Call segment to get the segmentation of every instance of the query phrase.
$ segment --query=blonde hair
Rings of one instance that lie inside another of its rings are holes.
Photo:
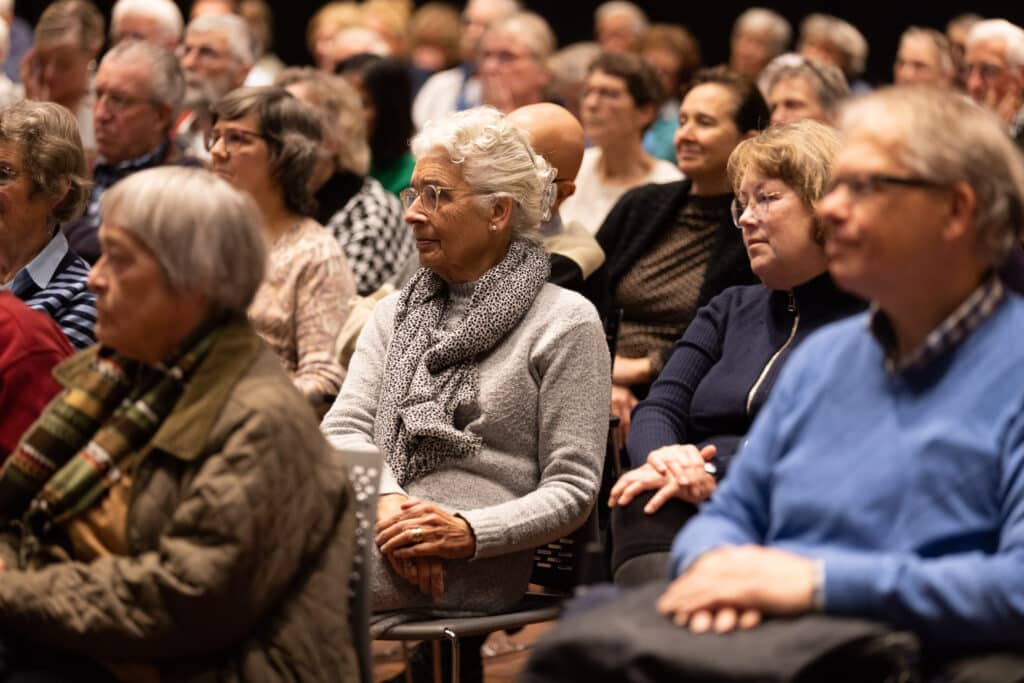
[[[361,21],[361,8],[353,1],[334,1],[326,4],[315,13],[307,25],[306,35],[307,47],[311,55],[316,55],[317,34],[322,29],[329,29],[333,35],[344,29],[359,25]]]

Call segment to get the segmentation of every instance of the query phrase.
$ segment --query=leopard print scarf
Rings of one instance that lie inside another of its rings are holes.
[[[429,269],[421,268],[401,291],[396,310],[393,335],[389,344],[374,432],[375,439],[400,486],[436,469],[445,459],[470,457],[481,449],[480,436],[457,429],[452,421],[459,406],[474,406],[478,392],[476,359],[489,351],[514,329],[532,305],[549,274],[549,262],[543,249],[532,241],[514,239],[504,259],[480,278],[474,289],[462,321],[448,334],[441,329],[449,296],[446,283]]]

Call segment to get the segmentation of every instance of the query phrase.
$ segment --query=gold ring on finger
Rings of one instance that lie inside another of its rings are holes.
[[[410,530],[410,539],[413,544],[417,544],[423,541],[423,529],[420,527],[416,527]]]

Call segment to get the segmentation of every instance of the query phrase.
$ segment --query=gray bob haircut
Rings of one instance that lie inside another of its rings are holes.
[[[742,31],[765,32],[771,36],[774,54],[778,55],[785,51],[792,39],[792,28],[789,22],[781,15],[769,9],[761,7],[753,7],[746,10],[735,20],[732,31],[734,36]]]
[[[831,64],[795,53],[785,53],[772,60],[765,68],[758,80],[758,88],[766,99],[773,87],[783,80],[795,77],[803,77],[812,88],[819,103],[830,114],[835,110],[836,106],[850,94],[847,79],[839,68]]]
[[[210,315],[233,314],[244,315],[263,279],[267,254],[261,215],[250,197],[204,169],[166,166],[133,173],[104,193],[101,200],[102,219],[131,233],[147,246],[159,263],[172,290],[177,293],[200,292],[206,297]]]
[[[525,133],[510,123],[504,115],[490,107],[479,107],[452,114],[437,121],[428,122],[421,132],[412,139],[410,147],[417,159],[439,151],[447,154],[451,162],[462,166],[463,177],[479,195],[480,200],[491,206],[500,197],[511,197],[513,205],[510,227],[514,237],[536,239],[536,228],[550,217],[550,209],[556,194],[554,179],[557,171],[540,155],[534,152]]]
[[[942,89],[918,87],[887,87],[865,96],[848,101],[840,109],[838,124],[841,134],[865,135],[913,174],[943,184],[964,182],[972,188],[976,198],[974,225],[982,255],[994,266],[1000,265],[1014,245],[1020,241],[1024,222],[1024,159],[998,119],[963,94]]]

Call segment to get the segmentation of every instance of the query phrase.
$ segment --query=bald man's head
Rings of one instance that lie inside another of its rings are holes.
[[[558,193],[552,212],[556,211],[564,200],[573,194],[575,190],[574,180],[582,162],[584,147],[584,131],[578,120],[567,110],[559,105],[548,103],[539,103],[521,107],[508,114],[509,120],[519,128],[528,132],[533,148],[557,169],[557,183]]]

